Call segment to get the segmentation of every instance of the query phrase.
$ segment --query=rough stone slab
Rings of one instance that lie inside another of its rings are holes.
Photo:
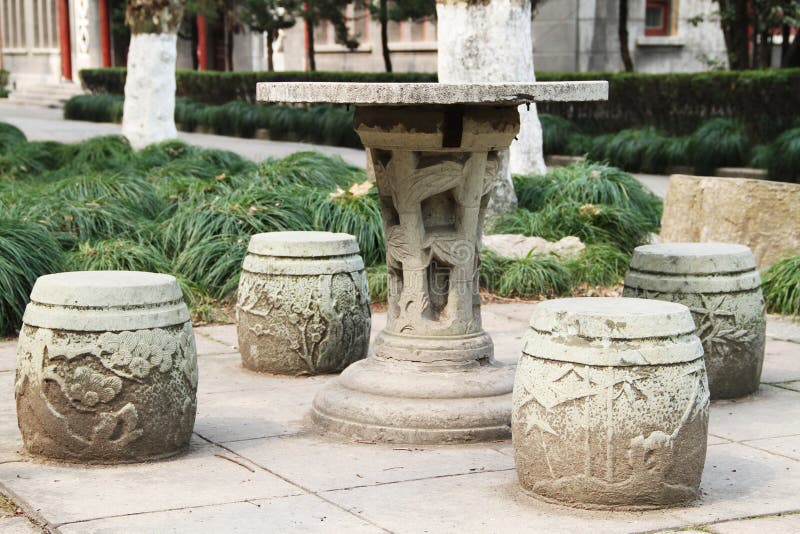
[[[312,436],[291,436],[289,437],[247,441],[228,444],[231,449],[280,475],[313,491],[325,491],[364,486],[372,486],[436,476],[514,469],[513,458],[487,447],[478,445],[427,446],[337,442]],[[311,458],[323,460],[315,463],[315,469],[307,469]]]
[[[766,343],[765,358],[761,378],[761,383],[778,383],[790,381],[800,380],[800,344],[782,341],[775,341],[768,339]]]
[[[436,105],[463,104],[516,106],[530,102],[562,101],[599,101],[608,99],[608,84],[605,80],[584,82],[536,82],[485,84],[405,83],[341,83],[319,82],[263,82],[257,84],[257,101],[262,102],[287,103],[332,103],[362,105]]]
[[[558,534],[572,534],[585,531],[589,524],[594,534],[638,532],[682,526],[682,522],[669,511],[637,513],[619,512],[590,512],[549,505],[524,494],[518,485],[515,470],[435,478],[378,486],[326,492],[324,497],[393,532],[400,533],[435,532],[495,532],[528,534],[534,532],[544,532]]]
[[[287,231],[285,232],[272,232],[253,235],[249,241],[248,252],[264,256],[291,257],[309,258],[358,254],[359,250],[358,244],[354,236],[343,233],[338,233],[311,231]]]
[[[262,470],[245,467],[214,455],[234,456],[229,452],[195,439],[189,454],[168,461],[143,464],[92,468],[24,462],[0,464],[0,479],[20,498],[41,512],[45,519],[56,524],[109,516],[204,505],[241,500],[286,496],[300,493],[299,489]]]
[[[770,514],[797,509],[800,490],[800,465],[797,461],[781,457],[740,444],[733,443],[710,447],[701,485],[703,496],[700,506],[674,510],[673,513],[682,519],[686,525],[697,525],[750,516]]]
[[[748,397],[733,401],[720,401],[712,403],[710,416],[709,433],[734,441],[751,440],[800,434],[800,394],[784,389],[762,384],[758,392]]]
[[[65,534],[83,534],[117,532],[149,534],[156,532],[164,532],[167,527],[171,533],[196,534],[202,532],[206,533],[249,532],[323,532],[376,533],[384,531],[312,495],[300,495],[276,499],[242,502],[110,518],[64,525],[58,529]]]
[[[800,514],[796,513],[793,514],[740,520],[722,523],[718,523],[708,526],[716,534],[747,534],[782,533],[800,532]]]
[[[669,188],[665,202],[660,235],[663,242],[716,242],[739,243],[751,247],[761,271],[786,255],[800,253],[800,184],[782,183],[760,180],[673,175],[670,179]]]

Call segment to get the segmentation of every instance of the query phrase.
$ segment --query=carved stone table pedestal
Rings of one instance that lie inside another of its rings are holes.
[[[539,100],[605,99],[608,87],[603,82],[584,84],[449,85],[445,84],[259,84],[260,101],[355,103],[355,127],[367,149],[368,166],[380,192],[386,239],[389,282],[387,327],[377,338],[373,355],[348,367],[341,376],[318,394],[313,405],[312,418],[320,428],[362,440],[413,443],[440,443],[488,440],[509,437],[514,368],[494,362],[492,341],[481,327],[479,288],[479,248],[484,211],[498,171],[498,151],[507,149],[519,130],[518,105]]]

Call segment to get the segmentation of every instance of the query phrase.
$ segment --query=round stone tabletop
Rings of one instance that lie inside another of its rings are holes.
[[[77,307],[132,306],[144,306],[179,301],[183,298],[179,284],[173,276],[155,273],[131,271],[77,271],[44,275],[37,280],[31,292],[31,301],[38,304]]]
[[[349,234],[312,231],[285,231],[256,234],[251,237],[248,248],[248,252],[264,256],[289,257],[325,257],[355,254],[359,253],[359,247],[355,237]]]
[[[381,106],[458,105],[518,105],[529,103],[552,101],[599,101],[608,99],[608,81],[587,81],[583,82],[542,82],[463,84],[429,83],[348,83],[326,82],[263,82],[257,84],[257,100],[261,102],[282,103],[324,103]]]
[[[631,261],[631,269],[646,272],[674,274],[710,274],[733,273],[752,271],[756,268],[755,259],[751,251],[746,245],[709,242],[707,243],[666,243],[654,245],[644,245],[636,248]]]

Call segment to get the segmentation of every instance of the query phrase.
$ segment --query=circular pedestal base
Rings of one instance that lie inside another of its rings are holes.
[[[358,440],[416,444],[436,444],[472,442],[510,438],[511,400],[515,367],[490,363],[475,362],[473,366],[447,370],[440,367],[429,369],[430,365],[371,357],[352,365],[334,382],[325,387],[316,397],[312,409],[312,417],[318,428]]]

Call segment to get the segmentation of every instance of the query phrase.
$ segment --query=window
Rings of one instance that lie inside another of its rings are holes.
[[[671,2],[668,0],[648,0],[646,4],[645,23],[645,36],[665,36],[670,34],[670,20]]]
[[[25,19],[24,4],[23,0],[3,0],[0,3],[2,10],[2,40],[3,48],[8,49],[24,49],[27,45],[27,41],[25,31]]]

